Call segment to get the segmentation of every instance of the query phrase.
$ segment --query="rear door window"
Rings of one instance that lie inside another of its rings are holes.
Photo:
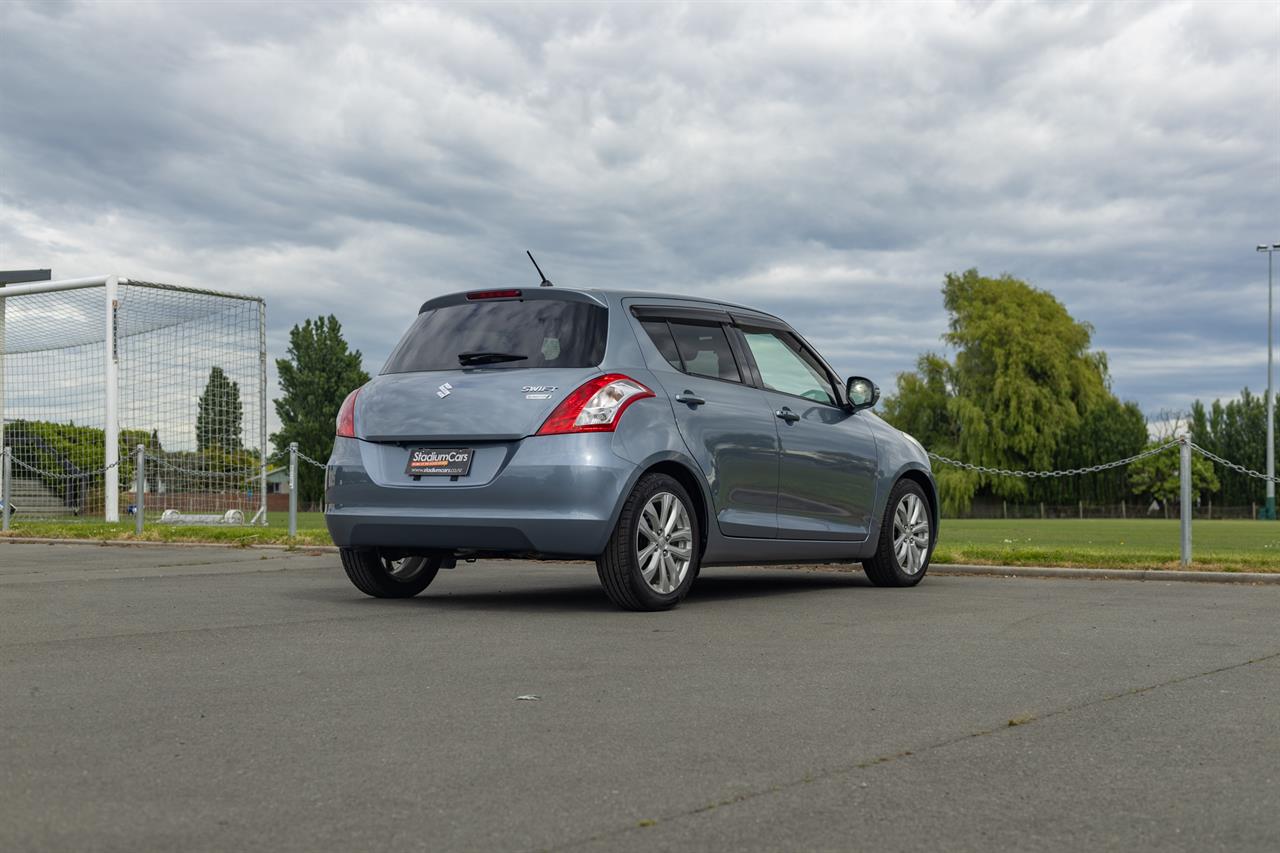
[[[383,374],[470,368],[499,369],[564,367],[575,368],[597,366],[604,357],[607,332],[607,309],[592,303],[556,299],[481,300],[429,309],[417,317],[384,365]]]
[[[690,374],[741,383],[741,375],[723,327],[719,325],[696,324],[682,321],[671,320],[669,326],[685,371]]]

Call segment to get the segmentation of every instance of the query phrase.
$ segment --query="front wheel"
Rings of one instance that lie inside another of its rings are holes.
[[[935,540],[928,500],[919,484],[911,480],[903,479],[896,484],[886,504],[885,516],[881,524],[878,550],[873,558],[862,563],[867,577],[876,586],[904,587],[916,585],[922,580],[927,570]]]
[[[370,596],[378,598],[407,598],[415,596],[424,590],[434,579],[440,568],[442,562],[439,558],[417,557],[406,557],[398,559],[388,559],[375,550],[365,549],[341,548],[340,553],[341,561],[348,578],[357,589]]]
[[[607,595],[617,605],[626,610],[654,611],[672,608],[686,596],[698,572],[700,541],[697,512],[687,492],[679,482],[667,475],[655,473],[642,477],[625,503],[614,531],[603,554],[596,561],[598,575]]]

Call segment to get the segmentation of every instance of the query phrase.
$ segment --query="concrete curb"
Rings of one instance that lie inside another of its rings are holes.
[[[0,543],[58,545],[91,545],[125,547],[209,548],[219,548],[249,550],[269,550],[337,553],[339,549],[335,546],[302,544],[288,545],[269,543],[247,544],[219,542],[205,542],[177,541],[171,542],[140,540],[108,540],[87,538],[83,539],[74,538],[70,539],[23,537],[0,536]]]
[[[1042,578],[1061,578],[1095,580],[1163,581],[1226,583],[1280,584],[1280,573],[1233,572],[1217,571],[1187,571],[1143,569],[1094,569],[1051,567],[995,566],[950,564],[936,564],[929,567],[930,573],[940,575],[969,575]]]

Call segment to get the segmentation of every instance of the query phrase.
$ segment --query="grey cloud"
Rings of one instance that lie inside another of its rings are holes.
[[[750,302],[789,317],[840,365],[889,383],[924,350],[936,350],[946,323],[938,290],[945,271],[1011,272],[1051,291],[1096,328],[1096,345],[1109,350],[1117,391],[1153,410],[1265,383],[1265,331],[1256,306],[1266,274],[1252,243],[1280,239],[1280,20],[1267,4],[997,4],[648,5],[89,4],[8,6],[0,11],[0,255],[8,266],[51,266],[68,275],[109,268],[133,275],[257,290],[269,299],[273,350],[281,352],[289,324],[332,310],[376,367],[422,299],[445,290],[529,278],[522,249],[532,246],[556,282],[714,294]]]

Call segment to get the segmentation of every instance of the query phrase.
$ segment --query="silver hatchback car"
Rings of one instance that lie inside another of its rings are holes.
[[[672,608],[688,594],[702,565],[862,561],[868,579],[881,586],[913,586],[924,577],[938,532],[938,498],[927,455],[916,439],[888,425],[872,412],[880,392],[862,376],[841,383],[822,357],[782,320],[758,310],[695,298],[636,292],[539,287],[462,292],[429,300],[393,351],[380,375],[346,397],[337,419],[337,436],[326,473],[325,518],[351,582],[372,597],[410,597],[426,589],[440,569],[477,556],[592,559],[608,597],[627,610]]]

